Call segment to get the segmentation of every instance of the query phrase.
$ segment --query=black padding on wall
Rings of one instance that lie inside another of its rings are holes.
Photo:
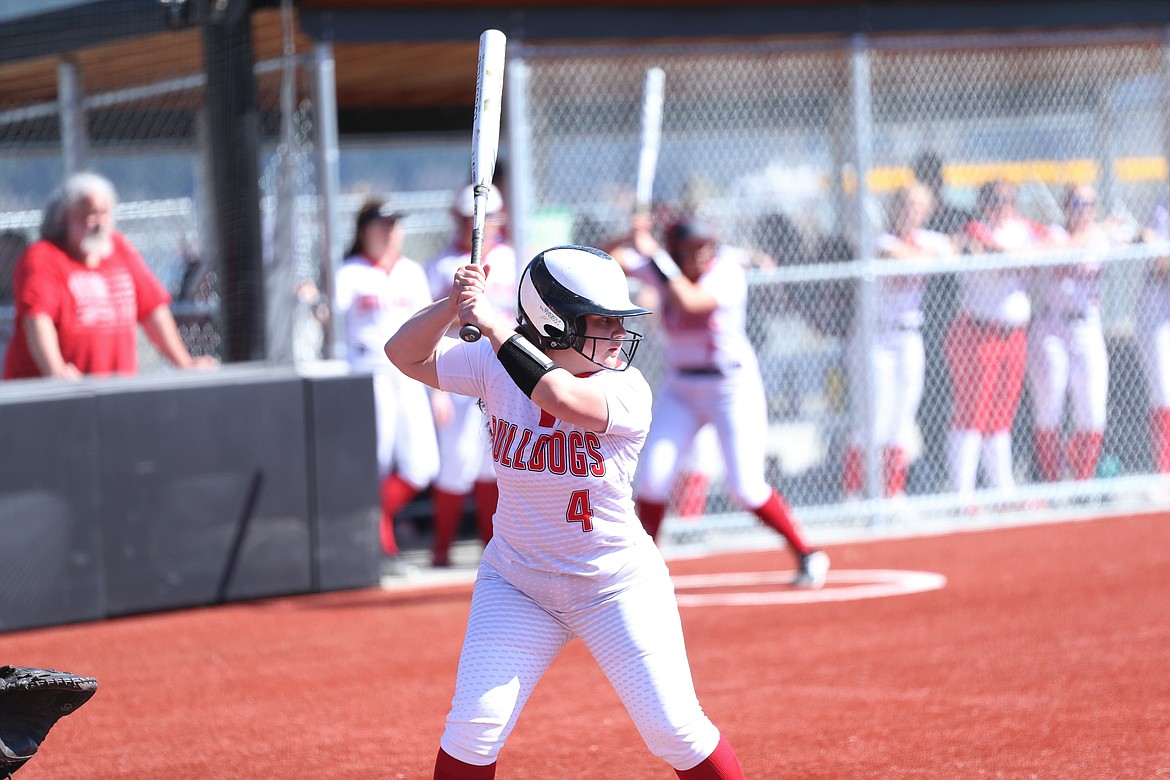
[[[223,602],[374,585],[378,582],[378,491],[372,391],[369,377],[344,374],[307,378],[287,369],[224,370],[206,376],[178,375],[157,380],[89,380],[76,384],[39,381],[0,384],[0,576],[0,632]]]
[[[0,405],[0,540],[0,632],[104,617],[105,607],[100,540],[99,495],[96,474],[97,454],[93,398],[52,398],[15,405]]]
[[[377,583],[380,552],[378,545],[379,494],[372,381],[369,376],[357,375],[344,379],[306,379],[307,426],[314,493],[310,498],[310,511],[315,517],[316,539],[315,550],[317,581],[314,588],[325,591],[365,586]]]
[[[124,393],[99,397],[100,437],[118,456],[102,461],[101,473],[107,529],[105,534],[109,611],[113,615],[218,602],[226,564],[236,560],[224,594],[230,600],[310,591],[311,582],[309,544],[303,386],[299,380],[180,389],[165,393]],[[253,484],[260,485],[253,512],[246,513]]]

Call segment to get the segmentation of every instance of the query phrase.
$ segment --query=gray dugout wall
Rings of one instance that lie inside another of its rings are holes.
[[[217,371],[66,383],[41,380],[0,383],[0,632],[233,601],[363,587],[378,582],[378,495],[372,386],[369,378],[326,364],[317,371],[226,366]]]

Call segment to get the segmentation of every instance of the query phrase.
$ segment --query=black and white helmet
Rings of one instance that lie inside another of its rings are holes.
[[[574,349],[596,364],[604,366],[597,358],[597,341],[620,342],[624,363],[618,370],[624,370],[631,362],[643,335],[627,330],[623,338],[585,337],[586,315],[622,318],[650,314],[648,310],[634,304],[630,299],[625,274],[615,259],[603,251],[586,246],[564,245],[546,249],[535,256],[523,271],[519,284],[518,303],[518,320],[526,334],[546,350]]]

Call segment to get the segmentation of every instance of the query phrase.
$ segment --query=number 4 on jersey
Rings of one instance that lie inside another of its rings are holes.
[[[572,493],[569,500],[566,513],[566,523],[580,523],[584,533],[592,530],[592,512],[588,490],[579,490]]]

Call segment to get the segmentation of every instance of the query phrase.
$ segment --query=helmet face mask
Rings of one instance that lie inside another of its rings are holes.
[[[568,245],[550,248],[538,254],[526,267],[520,280],[518,298],[518,320],[525,333],[542,348],[551,351],[574,349],[591,362],[604,368],[623,370],[629,366],[642,338],[641,334],[629,331],[618,337],[586,335],[588,314],[619,319],[651,313],[630,301],[624,273],[613,258],[606,253],[590,247]],[[620,366],[607,365],[603,362],[615,343],[619,345]]]

